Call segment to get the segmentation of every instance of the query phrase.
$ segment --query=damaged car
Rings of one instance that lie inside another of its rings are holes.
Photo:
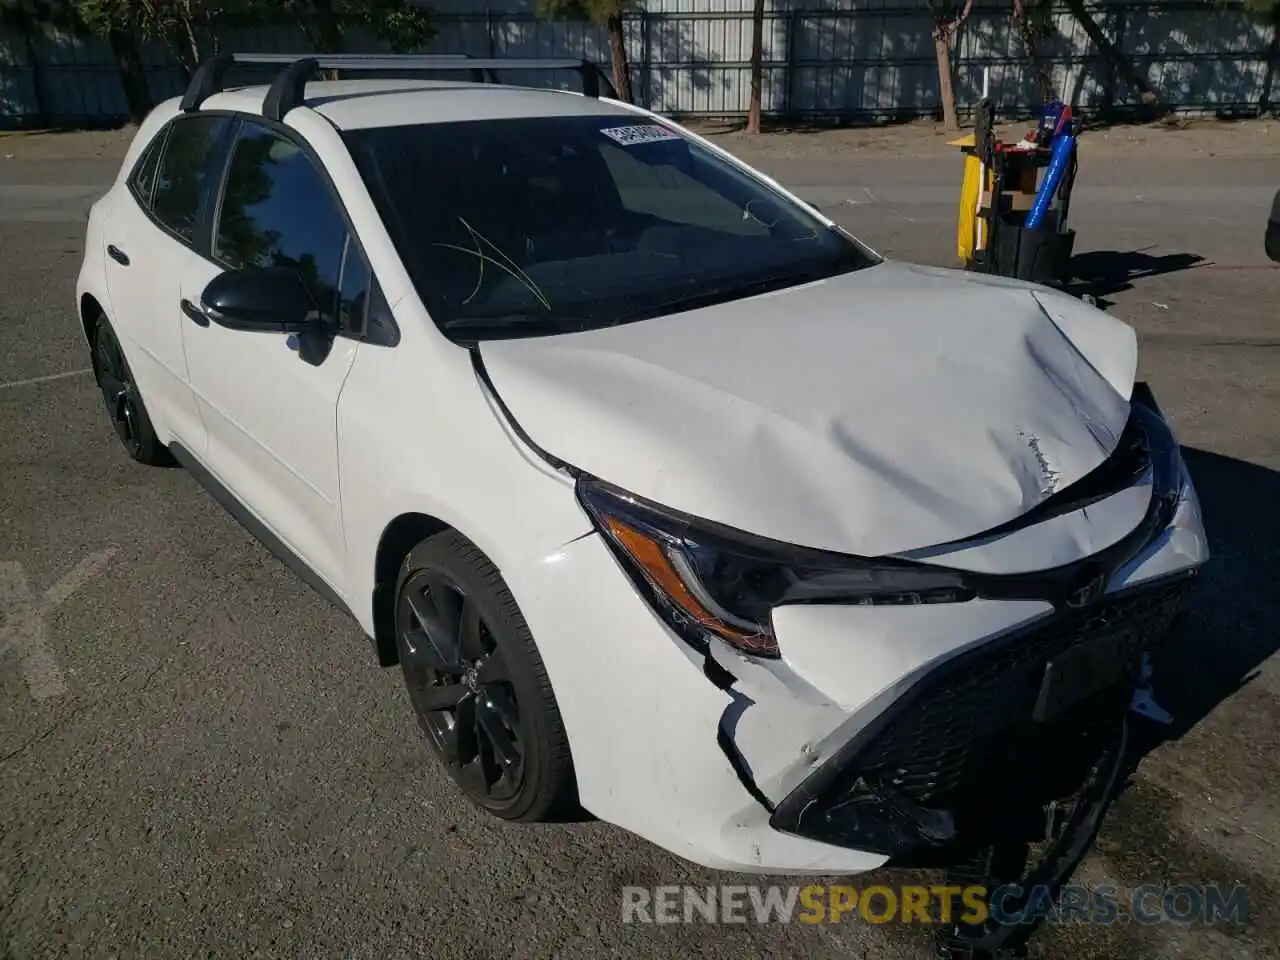
[[[77,295],[108,417],[130,456],[146,464],[178,460],[257,536],[364,628],[382,665],[399,665],[426,742],[465,795],[498,818],[534,822],[581,808],[698,864],[733,871],[834,875],[905,863],[1061,882],[1089,845],[1116,782],[1135,697],[1145,694],[1146,666],[1209,555],[1195,490],[1156,397],[1136,379],[1137,341],[1129,326],[1067,295],[1029,284],[889,261],[768,177],[671,120],[600,95],[428,79],[314,80],[323,60],[301,60],[270,86],[221,88],[222,60],[200,70],[185,97],[160,105],[141,127],[112,190],[92,208]],[[1043,854],[997,868],[992,854],[1035,841]]]

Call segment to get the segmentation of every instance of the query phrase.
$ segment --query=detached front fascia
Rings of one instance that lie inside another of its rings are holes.
[[[556,631],[563,641],[547,646],[546,659],[574,750],[582,801],[589,810],[699,864],[722,869],[779,874],[852,873],[876,868],[899,854],[884,837],[863,840],[836,817],[826,824],[792,816],[798,798],[831,808],[831,794],[849,787],[841,778],[859,760],[855,748],[887,724],[928,724],[932,718],[903,713],[933,687],[944,688],[956,671],[1011,650],[1024,679],[1036,683],[1048,658],[1074,644],[1089,642],[1107,632],[1096,622],[1037,599],[976,599],[966,603],[908,606],[794,605],[775,609],[774,625],[782,656],[772,661],[754,659],[713,641],[705,658],[674,633],[641,598],[600,535],[570,543],[520,583],[519,597],[536,636]],[[1164,633],[1191,576],[1208,557],[1198,500],[1177,454],[1157,486],[1153,468],[1110,496],[1007,533],[933,549],[933,562],[997,576],[1039,555],[1069,565],[1104,552],[1146,523],[1141,542],[1116,565],[1085,613],[1115,614],[1144,650]],[[902,787],[927,800],[940,786],[930,782],[939,756],[957,748],[944,734],[969,735],[958,716],[955,729],[921,740],[915,753],[881,749],[875,761],[900,760]],[[734,680],[728,689],[709,680],[707,658]],[[566,591],[576,597],[571,616],[563,608]],[[1002,684],[1024,689],[1028,683],[1006,677]],[[1154,496],[1170,497],[1157,514]]]

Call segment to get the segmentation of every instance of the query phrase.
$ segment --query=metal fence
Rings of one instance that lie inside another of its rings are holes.
[[[767,114],[789,118],[868,119],[928,116],[939,111],[937,73],[928,11],[921,0],[772,0],[765,13],[763,106]],[[1239,6],[1212,6],[1200,0],[1098,0],[1092,8],[1102,28],[1168,105],[1185,112],[1250,113],[1273,102],[1280,61],[1276,29],[1248,16]],[[636,100],[671,115],[740,117],[748,107],[751,0],[650,0],[625,22]],[[116,61],[104,41],[49,28],[22,35],[0,30],[0,127],[81,125],[117,122],[128,115]],[[604,30],[584,23],[539,21],[527,0],[440,0],[432,4],[440,32],[426,50],[487,56],[584,57],[603,63],[610,59]],[[1002,113],[1025,113],[1037,100],[1035,71],[1010,16],[1009,0],[980,0],[960,36],[955,56],[956,92],[962,110],[977,100],[985,72]],[[1052,34],[1037,45],[1039,55],[1058,92],[1088,111],[1131,106],[1133,91],[1115,79],[1077,21],[1064,10],[1054,12]],[[305,50],[300,31],[281,27],[254,31],[230,30],[220,37],[222,48],[259,52]],[[162,47],[150,44],[142,50],[147,83],[156,101],[182,91],[182,71]],[[380,50],[373,38],[353,31],[344,38],[348,51]],[[558,82],[511,75],[510,82]]]

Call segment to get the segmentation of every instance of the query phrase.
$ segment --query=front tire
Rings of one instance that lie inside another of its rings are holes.
[[[92,361],[95,378],[101,391],[108,416],[117,436],[128,455],[137,462],[153,466],[168,466],[174,462],[166,446],[158,439],[141,395],[114,331],[106,317],[99,317],[93,331]]]
[[[527,822],[558,819],[576,807],[576,787],[568,741],[549,679],[528,627],[498,570],[475,546],[455,531],[445,531],[419,543],[402,563],[396,590],[396,633],[399,656],[410,700],[427,740],[456,783],[473,802],[504,820]]]

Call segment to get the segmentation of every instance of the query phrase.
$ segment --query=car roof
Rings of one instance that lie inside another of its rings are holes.
[[[631,119],[637,115],[619,104],[567,91],[492,84],[411,79],[362,79],[308,82],[304,104],[322,114],[342,130],[467,120],[583,116],[617,116]],[[201,109],[261,113],[268,86],[262,85],[230,88],[212,96],[201,105]]]

